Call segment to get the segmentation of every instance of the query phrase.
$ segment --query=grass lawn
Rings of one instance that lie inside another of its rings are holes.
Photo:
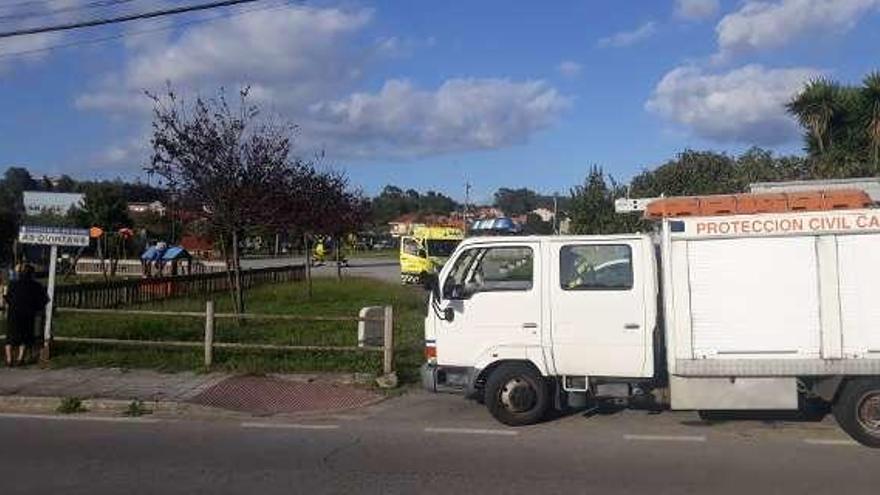
[[[420,290],[370,279],[346,278],[342,282],[328,278],[315,278],[310,299],[304,283],[265,285],[249,291],[246,296],[247,313],[288,314],[303,316],[356,316],[361,307],[392,304],[394,310],[396,369],[404,381],[416,381],[422,359],[423,339],[424,295]],[[377,352],[305,351],[247,351],[214,349],[215,369],[243,372],[346,371],[381,373],[382,354]],[[61,314],[57,317],[55,334],[59,336],[151,340],[203,341],[204,320],[199,318],[114,315]],[[214,341],[298,345],[354,346],[357,342],[357,322],[306,322],[249,320],[240,325],[235,320],[217,319]],[[169,371],[202,369],[202,349],[166,349],[66,343],[58,342],[51,366],[111,366],[129,368],[149,368]],[[134,306],[130,309],[178,311],[204,311],[204,300],[178,299],[153,304]],[[231,312],[231,302],[228,293],[218,293],[214,295],[217,312]]]
[[[350,258],[361,259],[380,259],[397,260],[399,257],[399,251],[396,249],[380,249],[375,250],[350,251],[345,254]]]

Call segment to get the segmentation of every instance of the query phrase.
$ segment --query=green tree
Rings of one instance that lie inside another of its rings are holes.
[[[127,202],[119,186],[111,183],[92,183],[84,186],[83,190],[84,194],[83,207],[74,213],[79,223],[83,227],[99,226],[106,231],[115,231],[124,227],[131,227],[132,221],[128,214]]]
[[[863,96],[863,101],[867,108],[866,129],[868,138],[870,145],[872,164],[876,167],[880,167],[880,71],[874,71],[865,77],[861,91]]]
[[[529,235],[549,235],[554,234],[554,221],[545,221],[538,215],[534,213],[528,213],[526,216],[526,221],[523,227],[523,233]]]
[[[36,183],[27,169],[19,167],[11,167],[6,170],[0,183],[0,264],[8,264],[14,258],[13,247],[24,212],[22,200],[22,191],[36,189]]]
[[[824,154],[827,148],[833,144],[831,129],[832,120],[840,109],[840,86],[824,78],[817,78],[808,82],[802,91],[795,96],[786,106],[787,110],[797,118],[799,122],[808,132],[808,147],[816,146],[819,154]]]
[[[430,190],[423,194],[413,189],[404,190],[396,186],[386,185],[380,194],[371,200],[369,205],[372,213],[372,223],[377,226],[384,226],[402,215],[413,213],[422,214],[438,214],[445,215],[460,208],[460,205],[451,198],[441,193]]]
[[[290,208],[287,186],[291,172],[291,150],[296,126],[260,116],[260,108],[250,103],[248,87],[238,91],[238,104],[230,104],[222,88],[214,99],[197,98],[191,105],[184,101],[169,87],[165,95],[149,95],[154,103],[151,141],[153,152],[147,171],[163,180],[169,191],[179,195],[181,201],[203,214],[212,232],[219,237],[221,246],[227,250],[227,274],[236,313],[242,313],[245,307],[240,250],[248,231],[256,227],[278,227]]]
[[[54,190],[58,192],[65,193],[71,193],[76,191],[77,185],[76,181],[66,174],[59,177],[56,183]]]
[[[441,214],[445,215],[459,208],[458,203],[451,198],[441,193],[430,190],[420,196],[419,201],[419,211],[423,213],[434,214]]]
[[[512,188],[499,188],[494,195],[494,205],[501,210],[507,215],[514,216],[526,214],[534,210],[539,207],[540,201],[539,195],[533,190],[526,188],[510,189]]]
[[[607,178],[603,170],[597,166],[592,166],[583,184],[572,189],[569,207],[569,213],[572,224],[572,234],[608,234],[626,232],[644,231],[650,226],[637,214],[619,214],[614,211],[614,200],[625,195],[625,187],[620,186],[611,178]]]
[[[20,201],[21,195],[23,191],[30,191],[38,189],[38,183],[33,178],[27,169],[20,167],[9,167],[4,174],[3,182],[8,192]]]
[[[742,180],[738,175],[736,161],[728,155],[709,151],[699,151],[687,150],[653,170],[647,170],[632,178],[629,194],[634,197],[685,196],[691,195],[727,193],[740,191],[743,187]]]
[[[0,182],[0,267],[9,263],[12,258],[12,250],[13,244],[16,238],[19,224],[19,217],[18,213],[8,198],[9,194],[4,185]]]

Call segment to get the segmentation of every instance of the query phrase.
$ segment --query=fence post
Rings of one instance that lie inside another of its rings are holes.
[[[394,350],[393,333],[393,306],[385,306],[384,317],[384,332],[383,349],[384,353],[383,366],[383,371],[385,375],[392,373],[393,369],[393,354]]]
[[[214,328],[215,321],[214,308],[214,301],[209,299],[206,303],[205,322],[204,347],[204,364],[206,368],[212,366],[213,356],[213,350]]]

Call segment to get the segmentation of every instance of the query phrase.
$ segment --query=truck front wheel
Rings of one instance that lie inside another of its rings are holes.
[[[847,382],[833,407],[833,413],[840,427],[858,442],[869,447],[880,448],[880,379],[871,378],[867,379],[855,379]]]
[[[486,383],[484,400],[489,411],[498,421],[510,426],[517,426],[533,424],[541,420],[546,413],[550,403],[550,396],[548,384],[545,380],[533,367],[523,363],[509,363],[501,365],[491,373]]]

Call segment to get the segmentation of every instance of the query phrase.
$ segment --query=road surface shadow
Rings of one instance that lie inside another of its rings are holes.
[[[686,426],[709,427],[735,421],[740,422],[758,422],[769,425],[781,422],[814,423],[821,423],[830,412],[830,407],[817,405],[799,410],[780,411],[776,410],[748,410],[726,411],[698,411],[699,419],[682,421],[679,423]]]

